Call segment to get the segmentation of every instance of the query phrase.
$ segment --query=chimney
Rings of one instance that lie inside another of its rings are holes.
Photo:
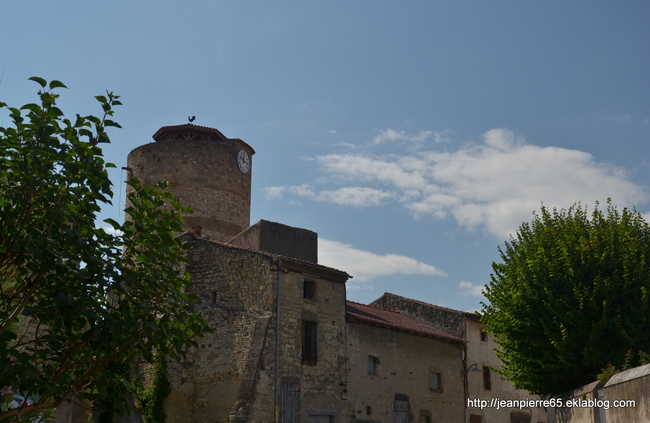
[[[192,229],[193,234],[198,237],[201,237],[202,226],[193,226]]]

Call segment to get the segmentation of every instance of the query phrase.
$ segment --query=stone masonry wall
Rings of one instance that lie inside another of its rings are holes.
[[[236,158],[239,150],[244,148],[252,157],[253,151],[243,141],[235,140],[183,140],[159,141],[143,145],[130,152],[126,165],[131,169],[129,176],[139,179],[143,186],[154,185],[159,181],[168,181],[170,185],[169,191],[180,199],[181,204],[191,207],[194,213],[186,216],[184,230],[190,230],[194,226],[203,226],[203,236],[219,241],[226,241],[248,227],[250,222],[251,180],[252,167],[247,173],[242,173],[237,166]],[[127,194],[132,191],[129,186]]]
[[[445,308],[388,293],[386,293],[381,297],[369,304],[372,306],[400,313],[432,325],[458,337],[465,338],[465,326],[464,313],[459,311]]]
[[[243,377],[245,373],[255,329],[258,319],[271,316],[275,296],[274,287],[275,281],[269,257],[259,254],[195,238],[191,235],[183,235],[183,239],[190,242],[192,249],[190,253],[191,262],[185,269],[192,274],[193,292],[199,296],[201,312],[214,332],[201,339],[198,346],[188,351],[186,359],[180,363],[169,363],[169,377],[173,391],[165,402],[169,423],[192,421],[211,422],[227,422],[231,411],[235,409]]]
[[[190,421],[212,422],[243,421],[250,423],[273,422],[275,418],[275,323],[277,271],[277,257],[272,256],[197,238],[186,233],[182,238],[192,246],[190,253],[191,262],[185,269],[192,274],[193,290],[200,299],[200,310],[214,332],[199,341],[199,346],[190,350],[182,363],[170,363],[169,375],[173,391],[166,401],[167,421],[171,423]],[[345,284],[282,269],[279,274],[281,278],[280,347],[279,382],[297,382],[300,387],[300,413],[303,417],[311,409],[343,409],[345,385]],[[317,361],[305,362],[302,358],[302,324],[304,320],[317,321]],[[317,293],[313,299],[304,299],[304,279],[314,281]]]
[[[540,400],[539,396],[530,394],[524,390],[517,390],[509,380],[504,379],[493,370],[501,368],[503,364],[494,352],[498,347],[494,335],[485,331],[485,325],[481,324],[477,317],[470,315],[466,320],[467,359],[466,363],[467,369],[467,375],[468,399],[489,401],[493,398],[504,400]],[[488,422],[510,421],[512,413],[529,416],[532,423],[543,423],[547,421],[546,410],[542,407],[515,407],[511,408],[503,407],[478,407],[474,401],[468,405],[468,415],[481,416],[483,422]],[[490,386],[487,390],[484,381],[484,372],[490,372]]]
[[[300,414],[304,420],[308,409],[342,409],[342,398],[345,387],[344,373],[345,351],[345,287],[343,283],[313,278],[294,272],[283,273],[281,282],[280,349],[281,362],[279,367],[280,387],[283,382],[298,383],[300,388]],[[271,363],[274,363],[274,328],[270,328],[264,355],[265,370],[261,370],[255,393],[255,402],[249,416],[248,422],[252,423],[273,421],[274,397],[274,375]],[[302,360],[302,320],[317,321],[317,359],[315,363],[307,363]],[[316,297],[312,300],[303,298],[303,284],[305,279],[313,280],[316,284]]]
[[[605,410],[606,423],[650,422],[650,363],[642,366],[636,367],[619,373],[615,375],[604,385],[603,392],[603,399],[609,401],[609,408]],[[614,402],[618,401],[618,407]]]
[[[413,422],[463,422],[464,397],[462,357],[463,345],[443,341],[427,337],[414,335],[361,323],[348,323],[347,349],[348,359],[348,410],[344,421],[369,422],[392,422],[396,395],[408,396]],[[430,390],[430,375],[433,372],[442,374],[442,390]],[[369,356],[377,357],[379,363],[376,375],[369,375]]]
[[[555,401],[562,400],[562,407],[549,408],[548,423],[645,423],[650,422],[650,363],[620,372],[611,377],[606,383],[596,381],[565,393],[560,397],[552,399]]]

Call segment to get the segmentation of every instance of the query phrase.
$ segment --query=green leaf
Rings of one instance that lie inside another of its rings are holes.
[[[103,120],[114,113],[111,107],[121,104],[113,93],[98,97],[101,103],[100,116],[68,114],[57,105],[58,95],[40,91],[36,101],[20,107],[7,107],[11,120],[9,128],[0,127],[0,144],[5,155],[0,158],[1,207],[3,232],[0,240],[2,292],[8,292],[21,303],[3,297],[0,306],[0,348],[5,356],[16,360],[2,365],[2,381],[49,399],[70,395],[93,402],[109,401],[116,407],[126,407],[128,365],[141,357],[152,358],[156,348],[174,358],[183,354],[183,349],[194,344],[193,338],[209,330],[204,320],[191,310],[195,297],[183,293],[189,286],[187,275],[177,273],[179,265],[189,260],[172,232],[183,219],[177,210],[167,210],[164,205],[171,202],[183,207],[172,194],[154,187],[142,187],[138,180],[130,178],[129,206],[125,209],[130,219],[121,225],[113,219],[105,219],[106,223],[124,232],[117,237],[95,226],[102,205],[112,200],[111,183],[106,169],[114,166],[104,160],[98,142],[109,142],[106,127],[120,127],[114,120]],[[31,322],[38,322],[38,344],[25,348],[15,328]],[[66,87],[55,79],[49,85],[49,90]],[[34,81],[46,88],[45,79],[34,77]]]
[[[49,85],[50,90],[51,89],[60,88],[68,88],[63,83],[57,80],[52,80]]]
[[[47,84],[46,80],[42,78],[33,76],[35,77],[33,77],[28,78],[28,79],[36,82],[41,85],[41,87],[45,88]]]

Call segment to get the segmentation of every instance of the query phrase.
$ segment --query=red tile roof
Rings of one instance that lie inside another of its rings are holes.
[[[433,337],[453,342],[462,343],[466,342],[464,339],[450,334],[433,326],[395,312],[390,311],[349,301],[346,301],[346,310],[348,318],[382,326],[392,329]]]

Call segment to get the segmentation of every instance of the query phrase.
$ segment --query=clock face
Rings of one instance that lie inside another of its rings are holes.
[[[240,150],[237,155],[237,163],[239,168],[242,173],[247,173],[250,169],[250,160],[249,156],[244,150]]]

